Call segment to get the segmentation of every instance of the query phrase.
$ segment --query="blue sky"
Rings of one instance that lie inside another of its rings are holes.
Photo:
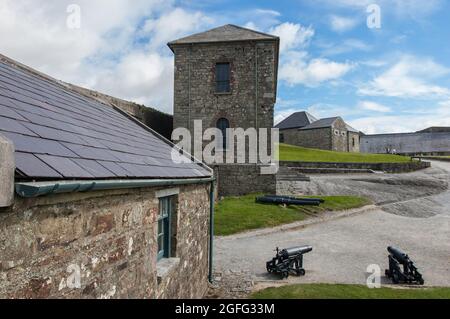
[[[450,1],[440,0],[421,1],[417,0],[314,0],[241,1],[210,0],[188,1],[136,0],[132,2],[121,0],[74,1],[26,0],[0,0],[0,52],[61,79],[171,112],[173,95],[173,56],[165,44],[170,40],[225,24],[231,23],[278,35],[281,39],[280,74],[278,101],[276,108],[276,122],[295,111],[307,110],[317,117],[343,116],[351,125],[367,133],[398,132],[414,131],[430,126],[450,125],[450,18]],[[73,2],[80,7],[81,24],[79,30],[67,28],[67,6]],[[381,29],[370,29],[367,25],[367,7],[375,2],[381,10]]]

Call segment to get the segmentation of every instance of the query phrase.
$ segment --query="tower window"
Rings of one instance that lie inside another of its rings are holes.
[[[231,91],[230,78],[230,63],[217,63],[216,66],[216,92],[219,93],[227,93]]]
[[[219,147],[221,147],[223,149],[227,149],[227,144],[228,146],[227,139],[227,129],[231,128],[230,127],[230,124],[228,120],[224,118],[222,118],[217,121],[217,127],[222,133],[222,138],[223,138],[221,142],[219,142]]]

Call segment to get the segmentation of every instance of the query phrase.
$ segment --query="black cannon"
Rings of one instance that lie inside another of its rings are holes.
[[[278,205],[280,204],[289,205],[310,206],[321,206],[319,205],[325,201],[321,199],[298,198],[291,197],[277,196],[263,196],[261,197],[257,197],[256,200],[257,203],[266,204],[274,204]]]
[[[392,247],[388,247],[388,252],[391,254],[388,256],[389,260],[389,269],[387,269],[385,273],[388,278],[392,279],[393,283],[396,284],[403,283],[424,285],[424,279],[415,266],[413,261],[409,257],[409,256],[400,250],[396,248]],[[404,268],[402,270],[400,265]]]
[[[308,246],[302,246],[300,247],[295,247],[281,250],[281,252],[278,247],[276,250],[276,256],[271,260],[266,263],[266,267],[268,272],[278,274],[283,278],[288,278],[291,272],[292,272],[299,276],[305,276],[305,271],[303,267],[303,255],[312,251],[314,247]]]

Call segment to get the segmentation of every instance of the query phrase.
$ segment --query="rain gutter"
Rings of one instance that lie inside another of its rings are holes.
[[[80,192],[85,192],[105,190],[128,189],[149,187],[168,186],[178,185],[199,184],[215,181],[213,177],[209,177],[207,178],[181,179],[154,179],[132,180],[109,180],[63,181],[41,182],[19,182],[15,184],[16,193],[21,197],[30,198],[54,194]]]

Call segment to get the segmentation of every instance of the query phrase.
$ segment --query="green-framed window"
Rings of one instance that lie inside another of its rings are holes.
[[[159,199],[159,207],[157,243],[158,241],[158,260],[165,258],[170,258],[171,245],[170,241],[171,235],[171,218],[173,206],[173,197],[165,197]]]

